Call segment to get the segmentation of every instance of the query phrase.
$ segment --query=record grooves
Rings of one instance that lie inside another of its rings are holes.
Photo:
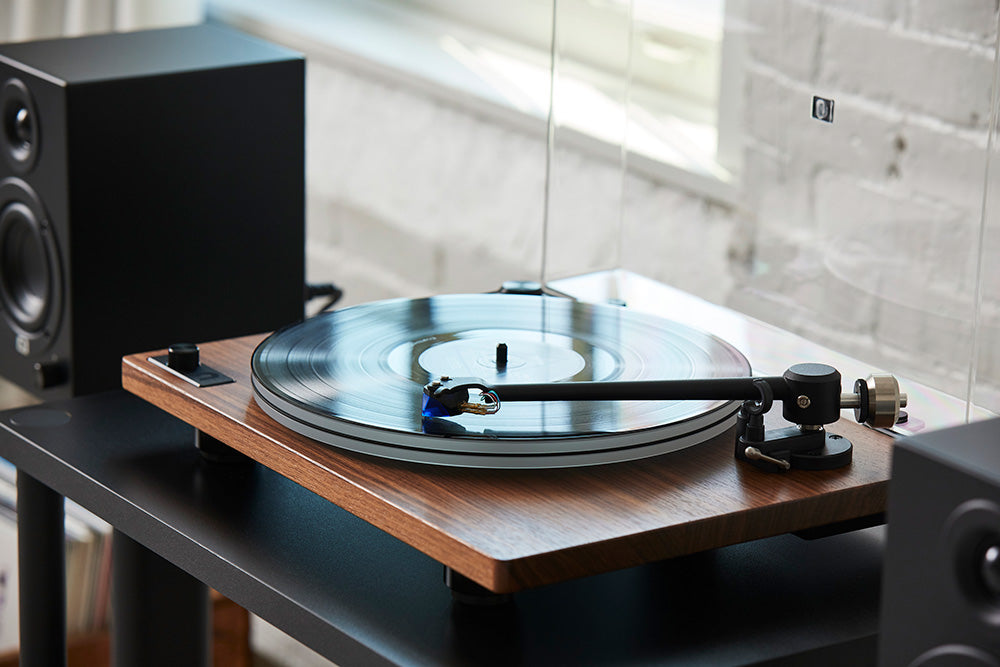
[[[744,376],[750,373],[748,361],[734,347],[713,336],[663,319],[615,306],[588,304],[561,298],[505,294],[477,294],[383,301],[327,313],[275,332],[255,349],[251,364],[255,400],[270,417],[299,433],[339,448],[413,462],[476,467],[564,467],[623,461],[666,453],[701,442],[730,428],[739,405],[737,401],[647,401],[531,402],[506,405],[501,415],[463,415],[447,419],[422,417],[422,386],[440,375],[481,377],[490,383],[601,381]],[[507,353],[501,365],[495,352],[502,343]]]

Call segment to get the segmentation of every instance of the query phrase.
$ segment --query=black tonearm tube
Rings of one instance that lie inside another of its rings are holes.
[[[480,379],[443,377],[424,386],[425,402],[431,401],[441,414],[455,415],[467,412],[482,414],[496,413],[504,401],[703,400],[743,400],[737,419],[736,457],[765,470],[828,469],[847,465],[852,459],[852,444],[843,437],[827,433],[824,426],[839,420],[841,409],[853,409],[857,421],[878,428],[893,427],[907,401],[892,375],[874,375],[855,381],[854,392],[842,393],[840,372],[826,364],[805,363],[792,366],[782,376],[645,381],[567,382],[487,385]],[[764,432],[763,416],[775,401],[782,402],[782,417],[797,426]],[[470,391],[479,390],[478,400],[472,400]]]

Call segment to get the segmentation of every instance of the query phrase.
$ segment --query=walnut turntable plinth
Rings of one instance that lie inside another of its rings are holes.
[[[871,517],[885,511],[892,438],[842,418],[828,430],[849,437],[855,446],[854,462],[844,469],[770,474],[734,461],[731,432],[686,449],[638,461],[580,468],[529,470],[486,470],[400,462],[351,452],[307,438],[274,421],[257,406],[251,383],[250,358],[264,335],[201,344],[201,362],[233,378],[235,382],[200,389],[148,359],[164,351],[130,355],[123,360],[123,385],[126,389],[383,530],[492,591],[505,593],[774,535]]]

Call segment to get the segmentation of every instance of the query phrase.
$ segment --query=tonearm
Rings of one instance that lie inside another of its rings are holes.
[[[831,366],[814,362],[792,365],[782,376],[694,379],[591,382],[565,382],[487,385],[482,379],[470,377],[442,377],[424,386],[424,416],[429,418],[467,413],[492,414],[498,411],[502,402],[515,401],[726,400],[743,400],[737,417],[735,457],[765,470],[778,471],[794,468],[816,470],[839,468],[852,460],[852,445],[846,438],[826,431],[825,426],[838,420],[842,409],[853,409],[856,420],[876,428],[887,428],[895,425],[907,398],[892,375],[873,375],[855,382],[853,392],[841,393],[841,373]],[[782,417],[796,426],[765,431],[763,415],[770,410],[775,400],[782,402]],[[480,393],[474,400],[472,390]]]

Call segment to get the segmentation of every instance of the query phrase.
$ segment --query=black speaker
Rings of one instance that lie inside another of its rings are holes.
[[[933,667],[1000,667],[1000,418],[903,439],[894,448],[889,494],[886,556],[883,577],[879,663],[884,667],[906,666]]]
[[[81,395],[120,386],[120,356],[182,341],[205,341],[271,330],[302,317],[304,288],[304,60],[297,54],[217,25],[200,26],[0,45],[0,315],[0,374],[45,399]]]

